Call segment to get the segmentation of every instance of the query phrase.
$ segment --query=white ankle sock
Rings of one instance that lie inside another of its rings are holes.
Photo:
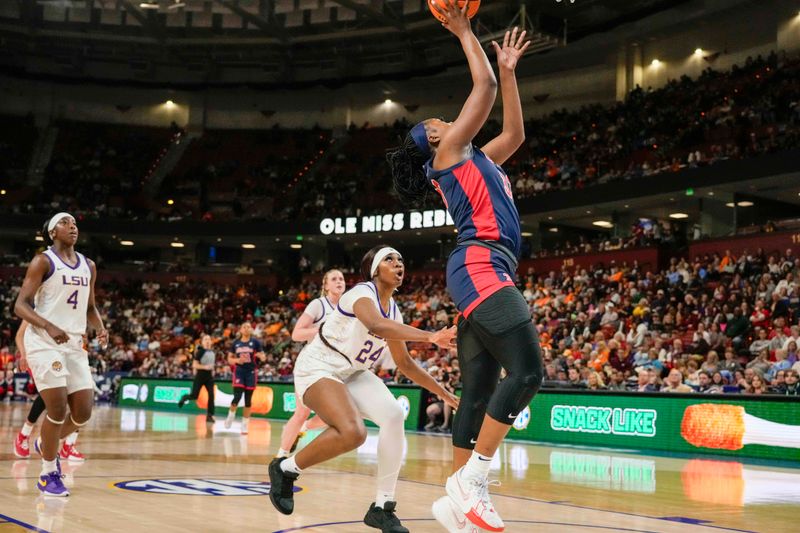
[[[280,448],[277,455],[278,458],[289,457],[290,452],[289,451],[282,448]]]
[[[387,493],[385,492],[379,491],[376,496],[375,502],[375,506],[383,508],[386,502],[395,501],[394,494]]]
[[[70,446],[74,445],[77,440],[78,436],[78,432],[76,431],[66,437],[65,441],[65,445],[66,444]]]
[[[470,458],[462,471],[462,477],[469,478],[486,479],[488,476],[492,458],[484,456],[475,451],[473,451]]]
[[[302,471],[297,465],[295,461],[295,457],[293,456],[286,459],[280,463],[281,469],[285,472],[290,472],[298,474],[302,473]]]
[[[42,470],[40,475],[43,476],[47,475],[58,470],[57,464],[57,460],[55,459],[51,461],[47,461],[43,459],[42,462]]]
[[[23,426],[20,432],[23,436],[28,437],[33,429],[33,425],[26,421]]]

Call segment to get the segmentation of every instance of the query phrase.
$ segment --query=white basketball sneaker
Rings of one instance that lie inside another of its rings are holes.
[[[489,480],[477,478],[468,478],[464,476],[464,466],[447,479],[446,488],[448,495],[471,523],[490,532],[504,532],[504,523],[494,508],[488,493]]]
[[[243,435],[248,435],[249,418],[244,418],[242,419],[241,428],[241,434]]]
[[[443,496],[434,502],[432,506],[432,512],[437,521],[446,529],[448,533],[482,533],[486,531],[469,521],[464,514],[449,496]]]
[[[235,412],[233,415],[229,414],[226,418],[224,424],[225,429],[230,429],[232,425],[235,418]]]

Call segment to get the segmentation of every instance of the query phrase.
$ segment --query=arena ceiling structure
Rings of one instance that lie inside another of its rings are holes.
[[[429,13],[425,0],[6,0],[0,3],[0,70],[15,76],[138,84],[159,84],[180,87],[244,84],[282,87],[321,83],[337,85],[369,79],[398,79],[434,73],[464,61],[457,47]],[[541,54],[572,41],[676,6],[688,0],[546,0],[500,1],[484,0],[476,21],[476,31],[484,43],[496,38],[512,25],[526,26],[533,41],[529,54]]]

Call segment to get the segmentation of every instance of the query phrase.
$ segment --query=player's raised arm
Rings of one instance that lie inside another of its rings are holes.
[[[524,123],[521,104],[515,71],[518,62],[530,44],[530,41],[525,40],[526,34],[525,30],[518,34],[518,29],[516,26],[512,32],[506,32],[502,47],[494,40],[492,44],[497,55],[503,108],[503,130],[499,135],[483,147],[482,151],[498,165],[502,165],[521,145],[525,138]]]
[[[459,162],[465,158],[464,150],[470,146],[473,139],[483,126],[487,119],[496,99],[497,81],[489,61],[480,43],[474,34],[467,13],[470,2],[466,2],[460,10],[453,0],[448,0],[447,9],[438,11],[447,20],[443,25],[458,38],[467,58],[472,79],[473,87],[457,118],[439,144],[437,152],[437,167],[445,167]],[[435,144],[441,140],[429,135],[430,144]]]

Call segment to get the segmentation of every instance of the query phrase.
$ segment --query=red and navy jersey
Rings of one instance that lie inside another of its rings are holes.
[[[519,214],[514,203],[510,181],[502,168],[491,160],[479,149],[473,146],[473,153],[472,157],[446,169],[438,170],[433,169],[430,160],[425,166],[427,177],[441,195],[458,231],[457,243],[475,239],[498,242],[519,257],[521,242]]]
[[[256,369],[255,354],[263,351],[262,344],[257,340],[252,338],[246,342],[239,339],[235,340],[233,344],[232,351],[237,357],[242,358],[245,362],[236,365],[236,371],[251,371],[255,372]]]

